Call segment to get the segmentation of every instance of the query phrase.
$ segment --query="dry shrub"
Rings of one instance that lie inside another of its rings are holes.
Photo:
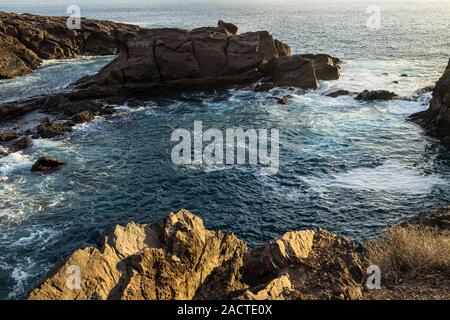
[[[395,281],[399,278],[418,277],[444,273],[445,274],[450,274],[450,234],[441,230],[420,225],[410,225],[406,226],[398,226],[390,229],[379,239],[369,243],[367,247],[366,258],[369,264],[378,265],[385,279],[390,279]]]

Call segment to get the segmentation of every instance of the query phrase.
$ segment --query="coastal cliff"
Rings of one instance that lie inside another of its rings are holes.
[[[394,227],[384,236],[360,247],[351,241],[324,230],[307,230],[287,232],[279,238],[250,250],[244,242],[231,233],[209,230],[204,227],[203,220],[186,210],[173,213],[153,224],[141,225],[132,222],[125,226],[117,226],[102,238],[97,247],[90,247],[76,251],[44,281],[30,293],[28,298],[33,300],[48,299],[79,300],[100,299],[159,300],[176,299],[236,299],[251,300],[284,299],[384,299],[393,297],[402,299],[449,298],[447,276],[450,269],[449,257],[450,253],[449,238],[450,206],[422,215],[402,226]],[[384,287],[374,291],[365,289],[366,268],[374,262],[382,267]],[[70,286],[74,268],[80,279],[75,288]],[[394,259],[396,268],[389,265]],[[390,279],[395,272],[395,282]],[[416,273],[410,274],[409,268]]]
[[[42,60],[75,58],[82,55],[116,55],[128,40],[134,38],[140,28],[137,26],[105,21],[81,19],[81,30],[72,30],[67,27],[67,17],[51,17],[28,14],[20,14],[0,12],[0,78],[12,78],[29,73],[41,65]]]
[[[207,230],[200,218],[184,209],[150,225],[139,225],[131,222],[126,227],[118,226],[103,238],[100,246],[78,250],[66,260],[55,274],[30,293],[29,299],[237,299],[361,299],[361,282],[363,275],[361,263],[350,241],[323,230],[315,231],[309,230],[289,232],[263,246],[250,250],[244,242],[231,233]],[[81,277],[80,290],[67,289],[67,272],[71,266],[78,266]]]
[[[441,78],[437,82],[433,92],[429,108],[425,111],[412,115],[411,119],[417,122],[423,126],[427,133],[442,140],[445,144],[450,145],[450,59],[448,65]]]

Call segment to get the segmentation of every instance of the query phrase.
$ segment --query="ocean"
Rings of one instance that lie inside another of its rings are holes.
[[[232,231],[254,247],[289,230],[322,227],[358,241],[370,239],[397,222],[450,201],[450,151],[425,134],[419,126],[406,120],[409,115],[427,108],[431,93],[422,94],[416,99],[416,90],[433,84],[443,72],[450,56],[450,1],[358,1],[354,0],[290,1],[110,1],[106,2],[78,0],[82,16],[131,23],[150,28],[161,27],[190,28],[216,24],[219,19],[236,23],[241,31],[268,30],[278,39],[290,45],[295,53],[328,53],[343,59],[341,80],[320,83],[320,87],[304,94],[284,88],[255,93],[249,88],[191,93],[179,99],[152,99],[139,106],[117,105],[118,116],[77,126],[73,132],[59,139],[36,139],[31,149],[0,158],[0,299],[22,298],[45,277],[46,273],[76,249],[95,244],[97,239],[116,224],[124,224],[130,221],[150,223],[172,211],[186,208],[202,217],[208,228]],[[202,121],[205,128],[259,128],[278,129],[280,133],[280,165],[277,175],[263,175],[258,167],[242,165],[203,165],[177,166],[171,162],[171,134],[175,128],[193,129],[194,121]],[[48,61],[32,74],[11,80],[0,80],[0,103],[59,90],[84,75],[93,74],[114,57],[82,57],[74,60]],[[66,9],[73,1],[4,1],[0,2],[0,11],[66,16]],[[401,99],[382,102],[360,102],[349,96],[330,98],[326,94],[338,89],[353,91],[384,89],[396,92]],[[29,170],[34,161],[44,153],[69,162],[65,167],[49,175],[33,175]],[[371,13],[366,10],[374,4],[380,11],[380,24],[374,28],[366,26]],[[22,127],[34,125],[46,115],[33,114],[18,124]],[[278,105],[270,96],[293,95],[290,104]],[[0,131],[10,128],[11,124],[0,124]]]

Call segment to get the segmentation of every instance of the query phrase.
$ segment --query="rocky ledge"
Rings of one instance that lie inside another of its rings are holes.
[[[126,41],[135,37],[140,28],[136,26],[112,22],[87,19],[81,19],[81,30],[72,30],[67,27],[67,17],[51,17],[28,14],[20,14],[0,12],[0,78],[11,78],[29,73],[40,65],[43,60],[75,58],[81,55],[112,55],[117,54]]]
[[[363,272],[360,259],[356,253],[352,242],[323,230],[315,231],[309,230],[288,232],[278,239],[250,250],[244,242],[231,233],[207,230],[200,218],[185,210],[181,210],[149,225],[130,223],[126,227],[118,226],[103,238],[99,247],[90,247],[76,251],[59,267],[57,271],[29,294],[29,299],[297,299],[357,299],[362,297],[361,286]],[[81,277],[79,289],[68,289],[68,277],[74,267],[79,269]]]
[[[36,288],[29,293],[28,299],[130,299],[134,300],[185,299],[242,299],[246,300],[291,299],[450,299],[448,291],[450,266],[450,204],[440,209],[422,214],[387,230],[384,235],[367,243],[358,244],[324,230],[314,230],[291,231],[264,245],[251,249],[232,233],[208,230],[204,227],[202,219],[185,210],[174,213],[152,224],[137,224],[132,222],[125,226],[116,226],[113,231],[101,238],[97,247],[89,247],[76,251],[58,267]],[[382,287],[375,290],[368,290],[366,284],[368,279],[367,266],[378,265],[382,271]],[[79,281],[73,278],[79,274]]]
[[[450,59],[448,65],[441,78],[437,82],[434,88],[429,109],[425,111],[412,115],[411,119],[421,124],[430,135],[441,139],[445,144],[450,145]]]

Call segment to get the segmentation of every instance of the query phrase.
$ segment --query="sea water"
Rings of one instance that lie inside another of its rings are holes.
[[[178,27],[189,28],[215,24],[220,19],[236,23],[241,31],[270,30],[276,38],[290,44],[295,53],[326,52],[343,59],[341,80],[320,83],[320,88],[304,93],[277,87],[270,92],[256,93],[248,88],[186,94],[182,99],[152,99],[132,108],[126,105],[117,105],[118,116],[110,118],[99,118],[90,123],[78,125],[72,133],[58,139],[36,139],[31,149],[0,158],[0,298],[22,298],[56,265],[76,249],[95,244],[100,235],[114,226],[132,221],[150,223],[172,211],[186,208],[204,218],[206,227],[234,232],[254,247],[289,230],[322,227],[359,241],[371,238],[397,222],[450,201],[450,153],[435,140],[426,136],[421,128],[406,120],[410,114],[426,109],[430,96],[428,92],[415,101],[416,90],[435,82],[446,66],[449,56],[450,4],[443,1],[228,1],[112,1],[97,3],[79,0],[82,16],[139,24],[144,27]],[[202,121],[205,128],[274,128],[280,131],[280,166],[277,175],[262,175],[259,168],[245,165],[177,166],[171,162],[171,133],[177,128],[193,129],[194,121]],[[93,74],[114,57],[101,57],[47,62],[34,73],[11,80],[0,80],[0,103],[59,90],[83,75]],[[72,1],[1,1],[0,10],[64,16]],[[325,95],[337,89],[354,91],[384,89],[396,92],[402,99],[382,102],[361,102],[348,95],[333,99]],[[67,165],[50,175],[33,174],[29,171],[33,162],[44,153],[67,161]],[[367,9],[372,3],[381,9],[380,29],[373,30],[367,27]],[[18,124],[23,127],[32,127],[46,115],[30,114]],[[292,95],[289,105],[279,105],[271,96]],[[2,124],[2,131],[12,124]]]

